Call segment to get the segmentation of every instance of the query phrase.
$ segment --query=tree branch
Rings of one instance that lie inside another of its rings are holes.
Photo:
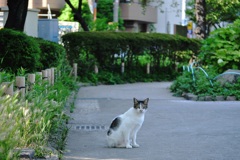
[[[79,8],[81,8],[82,4],[82,0],[79,0],[79,4],[78,9],[78,10],[74,8],[75,7],[71,4],[70,0],[65,0],[65,1],[69,6],[71,8],[74,15],[74,20],[78,21],[81,25],[84,31],[89,31],[89,29],[85,21],[82,16],[81,9],[80,10]]]

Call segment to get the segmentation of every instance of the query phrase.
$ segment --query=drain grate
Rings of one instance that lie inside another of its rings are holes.
[[[86,131],[105,131],[109,128],[107,126],[103,125],[77,125],[73,127],[75,130]]]

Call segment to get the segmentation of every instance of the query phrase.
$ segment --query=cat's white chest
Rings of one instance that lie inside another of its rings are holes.
[[[124,124],[128,127],[133,128],[131,127],[141,126],[143,124],[144,120],[144,114],[128,113],[126,113],[120,116],[123,120],[123,124]]]

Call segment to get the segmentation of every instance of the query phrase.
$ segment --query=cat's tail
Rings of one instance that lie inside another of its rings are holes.
[[[116,142],[112,136],[111,136],[113,131],[111,130],[113,129],[109,129],[107,133],[106,140],[107,138],[107,143],[108,147],[112,148],[116,147]]]
[[[113,148],[117,146],[116,145],[114,141],[111,137],[107,136],[107,145],[109,148]]]

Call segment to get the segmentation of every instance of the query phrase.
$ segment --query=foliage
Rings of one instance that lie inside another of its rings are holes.
[[[190,54],[199,52],[199,41],[193,39],[189,39],[175,35],[152,33],[137,33],[115,32],[78,32],[64,35],[62,39],[67,52],[67,56],[70,63],[79,63],[79,75],[86,78],[86,74],[93,72],[95,63],[98,66],[100,71],[105,71],[120,74],[121,68],[121,63],[125,62],[125,73],[134,76],[146,74],[146,64],[151,63],[151,73],[154,74],[165,75],[165,77],[173,78],[178,62],[180,67],[182,65],[180,64],[188,62],[188,58]],[[134,71],[137,74],[133,74]]]
[[[212,27],[216,28],[214,29],[221,28],[221,22],[230,22],[230,23],[234,21],[239,17],[240,1],[238,0],[206,0],[206,30],[208,35],[209,35],[211,27]],[[190,19],[191,20],[196,23],[195,0],[191,0],[187,2],[187,6],[186,13]]]
[[[210,36],[205,40],[204,39],[203,44],[201,48],[201,52],[199,56],[202,60],[204,65],[214,66],[215,69],[220,73],[228,69],[240,69],[239,61],[240,59],[240,50],[239,46],[240,38],[240,20],[236,20],[234,23],[229,25],[225,28],[218,29],[212,32]]]
[[[66,54],[65,50],[63,46],[58,44],[54,42],[49,41],[38,38],[35,39],[39,45],[40,50],[41,50],[40,54],[40,58],[39,60],[43,67],[44,66],[46,68],[54,67],[58,65],[60,62],[60,61],[65,59],[66,58]]]
[[[90,11],[87,0],[83,0],[82,5],[82,9],[83,17],[91,31],[98,31],[109,30],[113,31],[117,29],[118,28],[121,30],[123,30],[123,21],[120,17],[118,23],[112,23],[113,19],[113,2],[110,0],[103,0],[98,2],[97,5],[97,17],[96,21],[93,21],[93,16]],[[62,12],[58,19],[62,21],[74,21],[74,16],[70,7],[66,4],[64,8],[61,12]],[[71,0],[71,2],[76,9],[78,5],[78,0]]]
[[[25,99],[21,98],[17,92],[13,96],[5,95],[4,92],[4,88],[0,87],[0,123],[1,127],[0,134],[1,135],[0,142],[0,159],[14,159],[14,155],[16,157],[18,153],[16,150],[18,148],[31,148],[35,149],[35,153],[37,157],[42,157],[47,154],[51,154],[46,148],[49,144],[53,147],[59,151],[63,151],[65,145],[68,128],[65,124],[68,119],[67,115],[64,113],[64,109],[67,98],[72,90],[76,89],[73,79],[68,76],[61,69],[62,73],[61,76],[58,77],[54,86],[49,85],[48,82],[40,80],[38,76],[37,80],[32,90],[28,92]],[[7,74],[0,72],[3,77]],[[67,69],[66,67],[63,68]]]
[[[34,38],[28,36],[24,33],[8,29],[1,29],[0,32],[0,49],[1,47],[0,54],[0,58],[1,56],[0,63],[0,67],[6,69],[4,70],[9,70],[15,73],[16,73],[18,68],[23,67],[21,68],[29,69],[29,73],[37,69],[42,67],[40,62],[39,64],[40,55],[40,51],[41,52]]]
[[[14,83],[15,75],[20,76],[26,76],[29,71],[33,73],[37,71],[37,69],[45,67],[55,67],[55,85],[49,85],[48,82],[37,76],[35,84],[28,88],[27,93],[25,98],[22,98],[17,91],[13,96],[4,95],[4,88],[0,87],[0,139],[0,159],[12,159],[16,158],[18,151],[15,149],[28,148],[34,148],[36,157],[41,157],[47,154],[53,154],[46,147],[50,145],[56,149],[61,153],[64,149],[68,129],[66,123],[68,120],[68,116],[64,113],[66,101],[71,91],[72,91],[76,88],[75,81],[67,75],[70,73],[70,68],[66,58],[66,53],[64,48],[60,45],[53,42],[46,41],[42,39],[38,39],[27,36],[23,33],[10,30],[4,29],[0,31],[1,38],[0,41],[1,54],[3,58],[1,63],[0,78],[0,84],[3,82],[10,82]],[[8,59],[3,56],[5,55],[12,56],[12,59]],[[37,59],[39,66],[34,63]],[[8,63],[7,68],[3,64],[5,64]],[[10,63],[15,62],[15,65]],[[22,66],[19,64],[25,64]]]
[[[73,14],[71,7],[70,9],[69,5],[65,4],[64,8],[61,10],[61,14],[58,18],[59,20],[64,21],[74,21],[74,12]],[[82,14],[83,12],[82,16],[84,20],[85,20],[87,24],[91,22],[93,18],[89,9],[89,8],[87,0],[83,0],[82,5]],[[78,7],[78,0],[71,0],[72,5],[76,8]]]
[[[44,40],[39,38],[35,38],[28,36],[24,33],[8,29],[2,29],[0,32],[0,49],[1,47],[0,53],[1,57],[0,62],[0,67],[6,71],[8,71],[17,74],[21,68],[29,72],[33,72],[37,70],[44,69],[48,67],[54,67],[58,65],[62,60],[66,59],[66,53],[64,47],[54,42]]]
[[[206,76],[202,71],[198,69],[194,69],[194,77],[193,79],[193,74],[190,72],[184,71],[182,75],[178,77],[177,78],[173,83],[170,88],[172,92],[173,92],[175,96],[182,96],[186,93],[191,93],[197,95],[198,97],[207,96],[212,96],[213,98],[217,96],[224,96],[225,98],[228,96],[235,96],[239,101],[240,99],[240,79],[235,83],[233,84],[227,83],[223,85],[219,81],[215,81],[214,78],[219,74],[212,69],[209,69],[205,68],[205,71],[208,73],[209,77],[206,77]],[[211,85],[210,81],[211,79],[211,81],[213,85]]]

